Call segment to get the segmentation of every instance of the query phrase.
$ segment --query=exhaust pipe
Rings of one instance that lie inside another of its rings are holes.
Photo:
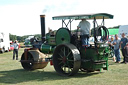
[[[40,15],[41,23],[41,36],[42,44],[45,40],[45,15]]]

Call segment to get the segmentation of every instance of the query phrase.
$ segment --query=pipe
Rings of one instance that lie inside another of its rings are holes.
[[[41,23],[41,38],[43,43],[45,40],[44,36],[45,38],[45,15],[40,15]]]

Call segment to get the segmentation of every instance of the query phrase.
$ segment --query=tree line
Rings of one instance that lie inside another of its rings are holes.
[[[40,41],[41,39],[41,34],[29,35],[19,36],[11,34],[9,34],[10,39],[11,41],[18,40],[18,42],[24,42],[26,38],[28,38],[29,36],[33,36],[37,37]]]

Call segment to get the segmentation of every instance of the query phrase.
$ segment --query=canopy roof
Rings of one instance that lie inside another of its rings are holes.
[[[113,15],[105,13],[97,13],[95,14],[89,14],[75,15],[70,15],[58,16],[52,17],[53,20],[57,20],[68,19],[80,20],[81,19],[94,19],[94,17],[97,19],[103,19],[104,16],[104,19],[113,19]]]

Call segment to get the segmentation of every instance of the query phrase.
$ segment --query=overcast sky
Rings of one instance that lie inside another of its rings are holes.
[[[12,34],[23,36],[24,35],[36,34],[40,34],[41,29],[40,24],[40,16],[41,14],[45,14],[46,16],[46,33],[49,26],[52,29],[59,29],[57,28],[61,27],[61,21],[52,20],[52,17],[54,16],[63,15],[77,14],[81,14],[100,13],[108,13],[114,15],[114,19],[108,20],[104,20],[106,21],[105,24],[106,27],[111,27],[119,25],[126,25],[128,24],[127,20],[128,18],[128,14],[127,10],[128,6],[127,3],[128,1],[126,0],[0,0],[0,31],[7,31]],[[79,21],[74,21],[73,24],[73,28],[76,29],[77,24],[78,26]],[[89,22],[92,23],[91,19]]]

